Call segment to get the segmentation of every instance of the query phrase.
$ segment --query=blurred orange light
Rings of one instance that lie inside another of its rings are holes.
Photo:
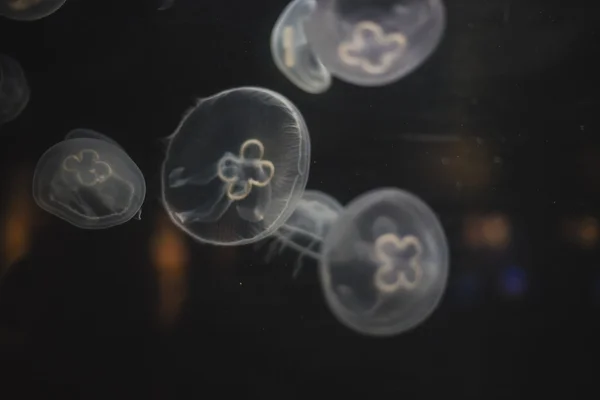
[[[31,245],[33,228],[36,218],[37,210],[29,192],[30,172],[27,168],[18,168],[16,173],[4,193],[9,196],[3,199],[6,205],[1,218],[2,227],[1,236],[3,258],[0,267],[0,276],[5,274],[13,263],[24,256],[28,253]]]
[[[492,249],[503,249],[510,243],[511,237],[511,225],[509,220],[506,216],[499,214],[492,214],[487,216],[470,216],[465,220],[464,229],[464,239],[468,247],[475,248],[481,248],[486,247]]]
[[[155,232],[150,242],[150,249],[152,261],[157,273],[160,293],[159,316],[162,324],[169,327],[177,318],[186,295],[186,280],[187,270],[189,263],[189,252],[182,234],[165,216],[161,215],[157,221]]]

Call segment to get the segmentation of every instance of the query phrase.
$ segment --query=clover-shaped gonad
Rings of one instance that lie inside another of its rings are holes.
[[[244,142],[240,149],[239,156],[228,153],[219,161],[217,172],[220,179],[228,185],[227,190],[227,195],[230,199],[235,201],[245,199],[250,193],[253,186],[260,187],[266,187],[274,176],[275,168],[273,163],[267,160],[263,160],[264,152],[264,146],[259,140],[251,139]]]
[[[96,151],[89,149],[84,149],[78,153],[67,156],[63,161],[63,170],[74,173],[79,183],[85,186],[93,186],[99,183],[105,182],[108,178],[112,176],[112,169],[108,163],[100,160],[100,156]]]
[[[381,26],[371,21],[363,21],[355,26],[351,40],[341,43],[338,49],[338,54],[341,60],[348,65],[358,67],[370,74],[382,74],[387,72],[397,58],[401,56],[407,44],[407,39],[402,33],[391,33],[386,35]],[[369,59],[369,47],[367,43],[367,37],[377,45],[377,50],[381,53],[374,62]]]
[[[400,289],[413,290],[419,283],[423,274],[421,262],[422,248],[420,241],[414,236],[410,235],[401,238],[392,233],[386,233],[377,238],[374,245],[375,249],[375,258],[379,264],[374,278],[375,284],[380,291],[386,293],[392,293]],[[412,270],[413,275],[413,279],[409,279],[406,273],[406,269]]]

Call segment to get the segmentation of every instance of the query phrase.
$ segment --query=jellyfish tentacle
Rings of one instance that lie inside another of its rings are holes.
[[[172,170],[169,174],[168,179],[169,183],[169,187],[176,188],[184,186],[189,184],[194,185],[202,186],[208,184],[217,177],[217,171],[213,169],[207,169],[199,173],[186,177],[182,177],[185,171],[185,167],[177,167]]]
[[[301,252],[296,262],[292,275],[293,278],[296,279],[300,272],[302,268],[302,261],[304,258],[306,254],[305,252]],[[319,243],[315,240],[312,240],[306,248],[307,253],[308,252],[313,252],[313,247]]]
[[[231,204],[231,200],[227,198],[226,193],[229,185],[220,185],[218,190],[212,198],[212,201],[208,201],[204,204],[211,204],[211,206],[207,209],[201,206],[191,210],[180,212],[174,214],[181,223],[202,222],[214,222],[219,220],[227,210]]]

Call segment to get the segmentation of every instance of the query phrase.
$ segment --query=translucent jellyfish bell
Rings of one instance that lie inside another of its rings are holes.
[[[16,60],[6,55],[0,54],[0,124],[8,122],[16,118],[25,108],[29,101],[30,95],[30,90],[22,68]]]
[[[309,172],[310,138],[303,117],[294,105],[280,94],[261,88],[245,87],[225,91],[199,101],[185,116],[174,134],[170,136],[162,172],[162,195],[165,208],[174,223],[196,240],[216,245],[237,245],[255,242],[269,235],[280,227],[293,211],[304,191]]]
[[[273,56],[278,68],[297,86],[310,93],[324,92],[330,85],[330,74],[350,83],[362,86],[379,86],[389,84],[407,75],[423,63],[440,43],[445,27],[445,10],[441,0],[295,0],[284,11],[274,27],[271,40]]]
[[[292,248],[300,254],[299,263],[305,255],[319,262],[319,274],[325,298],[333,314],[345,325],[362,334],[376,336],[388,336],[398,334],[417,326],[433,312],[445,291],[448,273],[448,248],[445,235],[439,222],[431,209],[417,197],[399,189],[378,189],[360,196],[339,212],[337,207],[331,209],[330,218],[322,219],[328,228],[324,235],[315,234],[318,230],[301,221],[316,222],[318,214],[300,209],[294,213],[297,217],[284,225],[277,234],[276,246]],[[273,257],[273,244],[267,258]]]
[[[319,271],[323,290],[329,307],[342,323],[360,333],[379,336],[394,335],[415,327],[426,319],[437,306],[446,288],[449,261],[447,241],[439,220],[426,204],[413,195],[398,189],[379,189],[365,194],[352,201],[342,212],[323,243],[321,263]]]
[[[103,140],[84,138],[75,138],[58,143],[45,152],[37,163],[33,179],[33,195],[36,202],[42,209],[80,228],[89,229],[100,229],[112,227],[126,222],[138,214],[144,201],[146,188],[144,178],[138,167],[121,148]]]
[[[293,275],[297,275],[302,266],[303,257],[308,256],[314,259],[319,259],[320,246],[331,227],[336,221],[343,207],[338,201],[329,195],[319,191],[311,190],[306,190],[293,213],[281,228],[274,233],[266,259],[268,261],[288,247],[297,251],[300,255],[296,262]]]
[[[306,92],[317,94],[326,91],[331,85],[331,74],[314,54],[307,40],[304,26],[304,22],[309,18],[316,8],[316,0],[295,0],[288,5],[277,21],[271,35],[271,49],[274,62],[282,73],[296,85]]]
[[[109,143],[118,147],[121,147],[116,141],[106,135],[90,129],[84,128],[76,128],[68,133],[65,137],[65,140],[81,138],[85,138],[101,140],[105,141]]]
[[[52,14],[60,8],[67,0],[0,0],[0,15],[4,16],[10,19],[24,21],[31,21],[43,18]]]

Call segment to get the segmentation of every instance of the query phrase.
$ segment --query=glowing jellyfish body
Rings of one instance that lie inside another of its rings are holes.
[[[118,147],[121,147],[116,141],[106,135],[90,129],[84,128],[77,128],[69,132],[66,136],[64,140],[77,139],[86,139],[84,138],[91,139],[102,140],[107,142]]]
[[[276,252],[280,253],[287,247],[293,248],[299,252],[300,256],[297,260],[293,275],[296,276],[302,267],[302,260],[303,256],[308,254],[315,259],[319,258],[320,247],[324,237],[327,235],[331,227],[336,221],[343,207],[336,199],[322,192],[313,190],[306,190],[294,211],[287,221],[281,227],[278,231],[274,233],[275,239],[271,244],[267,256],[267,260],[271,260]]]
[[[319,275],[324,295],[331,311],[344,325],[362,334],[376,336],[389,336],[404,332],[420,324],[433,312],[445,291],[448,273],[448,246],[442,227],[431,209],[417,197],[398,189],[378,189],[362,195],[353,201],[339,213],[323,238],[318,238],[308,229],[304,229],[297,223],[293,234],[320,242],[321,250],[317,252],[287,234],[279,235],[277,239],[300,253],[300,257],[307,256],[319,261]]]
[[[276,23],[271,36],[271,49],[274,61],[281,72],[296,85],[306,92],[313,93],[321,93],[327,90],[331,85],[331,74],[314,54],[307,40],[304,28],[304,23],[311,15],[316,7],[316,0],[296,0],[289,4]]]
[[[426,204],[413,195],[398,189],[380,189],[362,195],[349,204],[332,227],[323,244],[320,272],[322,287],[329,307],[340,321],[350,328],[361,333],[381,336],[398,334],[416,326],[425,320],[437,306],[446,288],[449,259],[447,241],[439,220]]]
[[[309,172],[310,144],[309,134],[302,116],[291,102],[277,93],[261,88],[245,87],[225,91],[199,101],[185,116],[174,134],[169,137],[167,153],[162,170],[162,189],[163,203],[172,221],[193,238],[201,242],[217,245],[237,245],[255,242],[269,235],[280,227],[293,211],[304,191]]]
[[[29,102],[30,94],[30,90],[22,68],[18,62],[12,58],[8,56],[0,54],[0,124],[8,122],[16,118],[25,108]]]
[[[436,48],[441,40],[445,26],[445,10],[441,0],[387,0],[383,1],[361,0],[295,0],[284,11],[276,23],[271,38],[273,57],[278,68],[297,86],[310,93],[324,92],[330,85],[330,74],[350,83],[362,86],[377,86],[386,85],[402,78],[420,66]]]
[[[126,222],[138,214],[144,201],[146,188],[144,178],[138,167],[121,148],[103,140],[84,138],[75,138],[58,143],[45,152],[39,160],[33,178],[33,195],[36,202],[42,209],[80,228],[89,229],[100,229],[112,227]]]
[[[4,16],[10,19],[24,21],[33,21],[43,18],[52,14],[60,8],[67,0],[0,0],[0,15]]]

